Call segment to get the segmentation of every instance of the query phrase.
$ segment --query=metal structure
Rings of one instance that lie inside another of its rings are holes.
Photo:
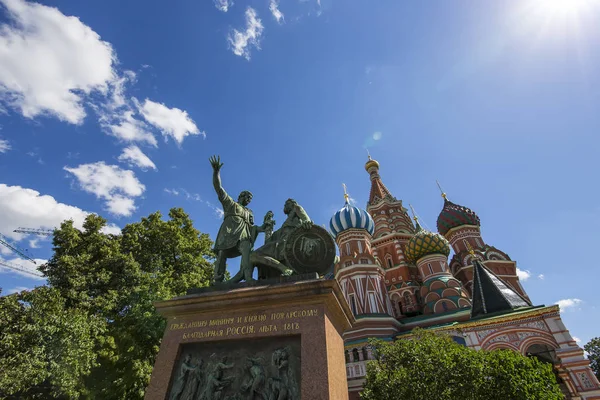
[[[37,264],[32,255],[29,255],[27,250],[21,248],[8,238],[0,233],[0,245],[4,246],[22,258],[36,265]],[[22,266],[10,263],[0,259],[0,266],[6,267],[18,271],[38,277],[43,277],[44,275],[40,272],[36,270],[32,270]],[[54,230],[27,228],[19,227],[12,232],[19,233],[46,236],[53,236]]]
[[[12,243],[7,237],[1,234],[0,235],[0,245],[2,245],[13,251],[13,252],[17,254],[21,257],[33,263],[34,264],[36,264],[36,262],[28,253],[27,255],[27,250],[22,249],[17,246],[17,245]]]
[[[38,277],[43,277],[43,275],[41,272],[37,271],[30,270],[24,267],[17,265],[9,263],[3,260],[0,260],[0,266],[2,266],[13,269],[14,270],[22,272]]]
[[[50,230],[48,229],[34,228],[30,228],[20,227],[16,229],[13,232],[17,233],[30,234],[42,236],[52,236],[54,233],[54,229]]]

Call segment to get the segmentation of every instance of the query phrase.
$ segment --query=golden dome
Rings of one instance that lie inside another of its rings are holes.
[[[378,169],[379,167],[379,163],[375,160],[371,159],[370,155],[369,158],[366,164],[365,165],[365,170],[368,172],[370,168],[374,167]]]
[[[442,254],[448,257],[450,250],[450,246],[448,241],[444,237],[439,234],[430,232],[425,230],[420,230],[418,225],[418,231],[411,239],[408,243],[405,249],[405,256],[409,262],[416,263],[421,258],[427,255],[434,254]]]

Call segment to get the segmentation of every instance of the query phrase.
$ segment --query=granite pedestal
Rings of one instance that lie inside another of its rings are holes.
[[[311,279],[267,284],[259,282],[245,287],[199,289],[186,296],[154,304],[158,311],[167,318],[167,327],[145,396],[146,400],[228,399],[347,400],[348,394],[342,333],[353,325],[354,319],[336,280]]]

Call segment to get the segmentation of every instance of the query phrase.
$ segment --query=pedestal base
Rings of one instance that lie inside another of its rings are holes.
[[[202,292],[155,304],[158,311],[167,318],[167,327],[146,393],[145,400],[210,400],[267,399],[304,400],[348,400],[348,394],[342,333],[353,325],[354,319],[336,280],[309,280],[303,281]]]

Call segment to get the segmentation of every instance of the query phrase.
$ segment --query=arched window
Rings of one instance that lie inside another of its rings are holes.
[[[428,263],[428,265],[429,273],[432,274],[434,273],[433,270],[431,263]]]
[[[412,305],[412,299],[409,293],[408,292],[404,292],[403,296],[404,300],[405,307],[413,306]]]
[[[393,268],[393,265],[392,260],[390,256],[388,256],[386,260],[387,262],[387,264],[389,268]]]
[[[365,347],[363,347],[362,350],[363,360],[367,360],[369,359],[368,354],[367,348]]]
[[[350,363],[350,358],[349,351],[347,350],[345,350],[345,361],[346,363]]]
[[[358,252],[362,254],[363,253],[362,244],[360,241],[357,241],[358,249],[360,251]]]
[[[356,348],[352,350],[352,353],[354,362],[358,362],[359,360],[359,355],[358,348],[357,350]]]

